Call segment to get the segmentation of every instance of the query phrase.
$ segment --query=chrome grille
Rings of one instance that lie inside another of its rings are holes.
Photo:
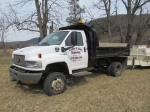
[[[14,64],[25,67],[25,56],[23,55],[14,55]]]

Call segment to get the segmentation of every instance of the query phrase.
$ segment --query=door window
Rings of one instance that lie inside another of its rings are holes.
[[[81,32],[77,32],[77,46],[83,46],[83,41],[82,37]],[[65,42],[66,46],[72,46],[71,43],[71,33],[66,40]]]

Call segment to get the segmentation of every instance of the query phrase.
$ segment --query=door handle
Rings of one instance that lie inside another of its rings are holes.
[[[86,52],[86,47],[84,47],[84,52]]]

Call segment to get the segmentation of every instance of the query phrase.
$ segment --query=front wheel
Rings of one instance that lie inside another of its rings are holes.
[[[55,95],[63,93],[66,89],[66,78],[63,74],[58,72],[54,72],[54,73],[49,74],[45,80],[44,83],[44,90],[47,95],[52,96],[50,95]]]

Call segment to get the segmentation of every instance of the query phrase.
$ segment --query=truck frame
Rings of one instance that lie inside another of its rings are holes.
[[[20,49],[13,52],[12,57],[13,62],[12,67],[11,65],[9,69],[10,75],[10,80],[13,81],[15,80],[21,83],[28,84],[37,84],[40,80],[44,80],[43,88],[46,94],[50,96],[59,94],[65,92],[67,83],[72,83],[73,77],[91,74],[91,70],[93,70],[96,68],[101,67],[106,70],[107,74],[112,76],[117,77],[121,75],[123,68],[126,68],[127,62],[127,57],[130,53],[130,47],[128,44],[110,43],[99,43],[97,35],[95,29],[91,26],[84,24],[80,23],[80,24],[63,27],[58,29],[60,30],[52,33],[46,37],[36,46],[29,47]]]

